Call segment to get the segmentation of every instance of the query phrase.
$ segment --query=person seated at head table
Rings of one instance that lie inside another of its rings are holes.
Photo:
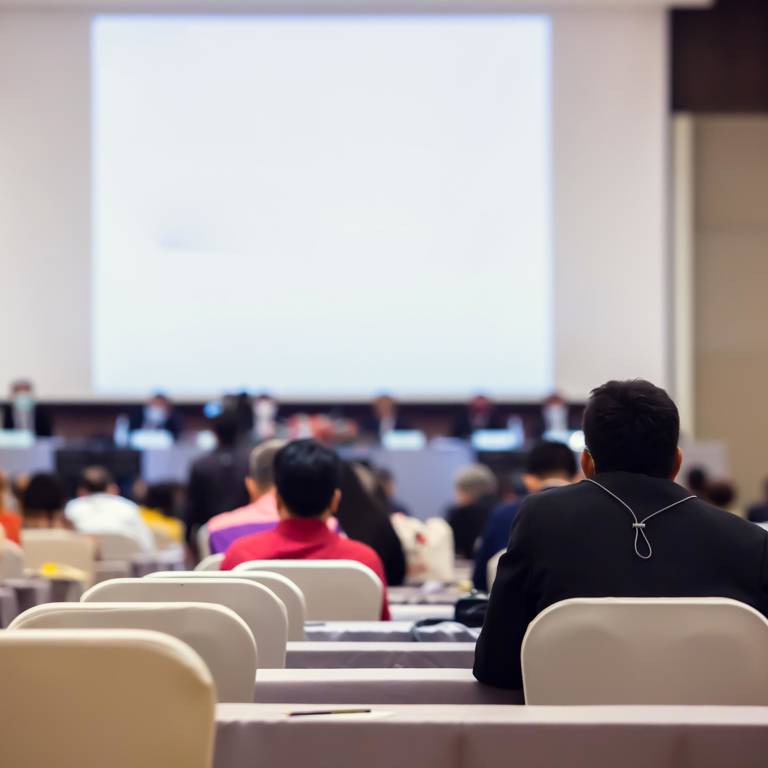
[[[51,416],[48,410],[36,402],[33,382],[23,379],[12,382],[10,392],[10,403],[2,406],[2,418],[0,422],[1,429],[12,430],[24,430],[32,433],[38,437],[51,437],[53,433]]]
[[[764,523],[768,522],[768,479],[766,479],[763,484],[763,500],[749,507],[747,514],[747,519],[754,523]]]
[[[168,539],[179,544],[184,543],[184,525],[177,515],[177,495],[180,487],[175,483],[167,482],[149,485],[142,495],[139,510],[143,521],[152,531],[161,533]]]
[[[665,391],[643,380],[609,382],[592,391],[583,419],[586,447],[581,459],[584,482],[528,496],[521,506],[507,550],[500,560],[483,627],[476,648],[474,675],[479,681],[500,688],[521,689],[520,649],[527,627],[539,612],[561,600],[582,597],[724,597],[746,603],[768,616],[768,532],[691,495],[688,490],[674,482],[683,458],[679,446],[679,417],[677,408]]]
[[[162,392],[155,392],[144,406],[135,410],[130,416],[130,431],[140,430],[160,430],[169,432],[176,441],[182,430],[182,423],[180,415],[168,396]]]
[[[309,560],[341,559],[357,561],[369,567],[381,580],[383,586],[382,621],[390,618],[386,587],[387,583],[382,561],[374,550],[365,544],[344,537],[328,528],[328,520],[336,514],[341,500],[340,481],[341,463],[335,452],[313,440],[300,440],[290,443],[279,450],[274,458],[274,472],[277,504],[280,521],[274,529],[241,538],[230,546],[221,565],[221,570],[225,571],[250,560],[290,559]]]
[[[286,445],[286,441],[274,439],[260,444],[251,451],[249,459],[249,472],[244,482],[251,503],[233,510],[216,515],[208,521],[209,548],[212,554],[223,553],[236,541],[244,536],[273,529],[280,521],[274,483],[274,459],[278,451]]]
[[[466,439],[470,438],[473,433],[479,430],[502,430],[506,428],[506,422],[498,412],[495,405],[491,399],[485,395],[475,395],[455,418],[452,430],[452,436],[457,438]]]
[[[522,480],[528,494],[566,485],[572,483],[577,473],[576,461],[572,450],[564,444],[558,442],[542,441],[532,448],[526,459],[526,470]],[[484,591],[488,589],[487,576],[488,561],[500,551],[506,548],[509,541],[511,530],[523,500],[519,500],[512,503],[500,506],[491,513],[481,537],[475,557],[473,580],[475,588]]]
[[[84,470],[79,481],[77,491],[78,497],[67,504],[65,512],[67,518],[79,532],[95,535],[104,534],[122,534],[134,539],[142,551],[150,552],[155,549],[154,538],[149,528],[142,519],[138,506],[133,502],[119,495],[119,490],[108,470],[100,466],[91,466]]]
[[[342,462],[340,482],[341,499],[336,516],[342,531],[350,538],[368,545],[378,554],[383,564],[388,584],[392,586],[402,585],[405,579],[407,567],[402,544],[391,521],[389,511],[376,495],[376,480],[374,474],[362,464]]]
[[[498,480],[487,466],[480,464],[474,464],[460,470],[455,479],[455,504],[448,509],[445,516],[453,532],[456,557],[470,560],[474,555],[476,543],[485,526],[492,509],[498,504]]]
[[[400,413],[397,401],[390,394],[382,394],[374,399],[371,405],[372,414],[360,424],[360,435],[379,442],[386,433],[393,431],[411,429],[409,424]]]
[[[4,472],[0,471],[0,527],[4,531],[5,538],[17,544],[21,544],[20,537],[22,522],[22,517],[9,509],[8,505],[8,501],[10,494],[10,484],[7,476]]]
[[[50,473],[38,473],[31,476],[22,491],[21,504],[24,528],[33,529],[73,529],[71,523],[67,520],[64,512],[66,500],[66,496],[63,484],[57,475]]]
[[[191,467],[187,491],[185,518],[187,542],[196,549],[195,537],[198,530],[216,515],[248,505],[249,498],[245,483],[247,474],[250,449],[241,432],[241,419],[231,403],[211,422],[217,441],[215,449],[194,461]]]

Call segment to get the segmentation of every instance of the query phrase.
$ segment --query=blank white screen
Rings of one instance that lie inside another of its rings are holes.
[[[536,397],[552,389],[550,50],[548,18],[536,16],[292,17],[175,17],[107,16],[93,22],[93,146],[94,180],[93,389],[102,394],[133,394],[159,385],[180,394],[205,394],[226,387],[269,388],[282,396],[355,397],[385,388],[411,397],[462,396],[480,388],[509,397]]]

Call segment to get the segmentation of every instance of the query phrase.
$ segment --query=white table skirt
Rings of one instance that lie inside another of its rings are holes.
[[[305,627],[306,640],[318,642],[452,642],[475,642],[480,630],[449,622],[419,628],[415,632],[413,621],[368,622],[364,621],[339,621],[335,622],[309,622]]]
[[[358,643],[328,642],[289,642],[287,648],[286,669],[351,669],[374,668],[386,669],[397,668],[439,668],[470,669],[474,662],[474,645],[470,643],[380,643],[362,642]]]
[[[337,768],[389,768],[399,765],[427,768],[553,768],[564,766],[571,768],[675,768],[765,768],[768,751],[768,707],[644,707],[396,706],[374,707],[371,714],[287,718],[287,712],[335,707],[290,705],[219,704],[214,768],[252,768],[313,765]]]
[[[454,605],[390,605],[391,617],[393,621],[409,621],[413,622],[425,619],[453,620],[455,613]]]
[[[257,674],[254,701],[258,703],[285,703],[296,702],[326,704],[330,701],[336,704],[443,704],[469,705],[494,704],[521,704],[523,700],[522,691],[507,691],[482,685],[476,681],[469,669],[290,669],[278,670],[262,669]]]

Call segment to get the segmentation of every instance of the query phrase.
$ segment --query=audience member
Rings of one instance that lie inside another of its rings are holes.
[[[49,473],[39,473],[32,476],[24,488],[21,498],[21,506],[23,517],[23,527],[33,529],[47,529],[51,528],[68,529],[72,527],[67,520],[64,512],[66,500],[66,496],[63,484],[57,475]]]
[[[483,395],[476,395],[457,416],[453,423],[452,436],[458,438],[467,439],[477,430],[497,430],[506,428],[506,423],[497,410],[495,405],[491,399]]]
[[[529,453],[526,460],[526,471],[523,480],[527,493],[534,493],[572,483],[577,473],[576,461],[572,450],[562,443],[541,441]],[[487,569],[489,560],[508,545],[511,530],[521,505],[521,500],[500,506],[493,511],[482,534],[476,555],[473,579],[475,588],[485,591],[488,587],[487,580]]]
[[[178,438],[182,430],[182,422],[177,410],[167,395],[161,392],[155,392],[144,407],[139,409],[132,414],[130,421],[131,431],[141,429],[168,431],[173,437],[175,441]]]
[[[7,503],[10,492],[10,486],[7,476],[4,472],[0,471],[0,526],[3,530],[6,538],[20,545],[20,533],[22,521],[21,517],[9,509]]]
[[[389,509],[382,504],[375,495],[376,481],[372,472],[362,465],[342,463],[339,486],[341,493],[341,498],[336,515],[341,529],[350,538],[368,545],[378,554],[382,561],[388,585],[399,586],[404,582],[406,573],[406,561],[401,542],[391,522]]]
[[[709,482],[704,498],[715,506],[723,510],[742,517],[741,511],[736,506],[737,496],[735,487],[730,482],[722,480]]]
[[[376,495],[387,508],[391,514],[397,513],[410,516],[411,512],[405,503],[398,498],[396,491],[396,480],[393,472],[387,468],[379,467],[374,470],[375,479],[377,480]]]
[[[345,538],[329,529],[327,522],[337,512],[341,499],[340,482],[341,462],[333,451],[312,440],[299,440],[285,446],[275,455],[274,474],[280,523],[272,530],[243,537],[230,546],[221,566],[221,570],[230,570],[244,561],[269,559],[342,559],[358,561],[371,568],[384,584],[384,598],[382,608],[382,619],[389,620],[389,610],[386,595],[386,578],[382,561],[372,548],[362,543]]]
[[[455,481],[455,504],[446,511],[446,519],[453,531],[456,556],[460,558],[469,559],[474,557],[476,543],[485,526],[491,511],[498,502],[498,482],[492,471],[486,465],[476,464],[460,470]]]
[[[249,472],[244,481],[251,502],[233,511],[218,514],[208,521],[209,546],[212,553],[223,553],[236,541],[245,536],[273,529],[279,523],[279,517],[274,480],[274,459],[278,451],[286,445],[284,440],[270,440],[259,445],[251,451],[249,461]]]
[[[388,432],[408,429],[409,425],[400,414],[397,402],[391,395],[384,394],[377,397],[372,404],[372,415],[362,423],[360,431],[363,435],[378,441]]]
[[[245,484],[248,468],[249,449],[240,439],[242,425],[238,414],[226,408],[214,421],[213,428],[217,438],[217,447],[210,453],[196,460],[191,467],[187,493],[186,524],[187,539],[191,544],[198,529],[216,515],[245,506],[249,500]]]
[[[66,517],[78,531],[88,534],[122,534],[134,539],[143,551],[153,551],[155,547],[153,534],[142,519],[138,506],[133,502],[119,495],[119,490],[108,470],[99,466],[91,466],[84,470],[78,483],[77,498],[69,502],[65,509]]]
[[[33,433],[38,437],[50,437],[53,433],[51,417],[47,409],[36,402],[33,382],[26,380],[17,380],[11,384],[10,395],[10,404],[2,406],[2,428],[28,431]]]
[[[768,479],[766,479],[763,484],[763,500],[749,507],[747,514],[747,519],[755,523],[764,523],[768,522]]]
[[[681,465],[678,410],[666,392],[645,381],[625,381],[611,381],[593,391],[584,414],[585,450],[582,456],[583,482],[528,497],[522,505],[506,553],[502,556],[476,652],[474,672],[479,681],[503,688],[521,689],[520,649],[528,623],[547,606],[570,597],[633,597],[716,596],[736,599],[768,615],[768,533],[689,494],[687,490],[673,482]]]
[[[709,483],[709,478],[707,470],[701,466],[694,466],[688,471],[686,479],[686,486],[693,494],[706,499]]]
[[[140,513],[143,521],[155,535],[179,544],[184,542],[184,525],[177,515],[178,505],[177,501],[180,491],[178,484],[169,482],[151,484],[146,490],[140,506]]]

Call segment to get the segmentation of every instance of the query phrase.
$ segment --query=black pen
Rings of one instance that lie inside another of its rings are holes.
[[[296,717],[320,715],[335,715],[371,713],[372,709],[357,708],[353,709],[324,710],[312,711],[308,711],[292,712],[288,713],[288,717]]]

